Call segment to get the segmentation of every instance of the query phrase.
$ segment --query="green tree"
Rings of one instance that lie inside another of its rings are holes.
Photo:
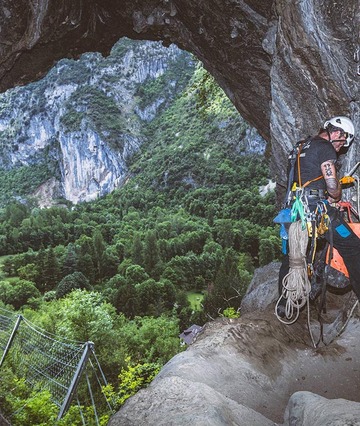
[[[64,277],[59,283],[56,289],[56,298],[60,298],[66,295],[76,289],[85,289],[90,290],[91,288],[89,281],[82,273],[77,271]]]
[[[111,304],[116,308],[117,312],[122,312],[127,318],[132,318],[139,314],[138,307],[138,295],[134,284],[129,282],[125,277],[119,274],[117,274],[106,282],[105,290],[102,293]]]
[[[178,321],[176,318],[170,317],[164,315],[157,318],[149,317],[137,317],[132,321],[123,326],[119,332],[127,346],[127,350],[133,362],[141,362],[158,363],[163,365],[172,357],[181,350],[180,341],[178,337],[179,333]]]
[[[47,251],[44,264],[44,268],[42,272],[44,284],[44,291],[49,291],[54,289],[58,283],[61,275],[60,269],[60,265],[54,250],[51,246]]]
[[[148,274],[143,267],[142,267],[138,265],[129,265],[126,270],[125,275],[127,282],[134,285],[137,284],[141,283],[146,280],[150,278]]]
[[[83,254],[82,252],[78,257],[77,264],[77,270],[82,273],[86,276],[90,283],[93,284],[95,283],[95,269],[93,261],[93,257],[88,253]]]
[[[97,228],[94,232],[92,237],[93,241],[94,251],[94,264],[96,273],[95,274],[96,279],[101,279],[103,276],[103,266],[105,267],[105,265],[103,265],[103,259],[106,246],[105,247],[105,242],[102,234],[99,228]]]
[[[63,277],[64,277],[71,274],[75,272],[77,267],[77,257],[75,249],[74,244],[70,243],[67,247],[64,260],[62,264],[61,271]]]
[[[35,298],[40,297],[40,293],[33,282],[24,280],[19,280],[14,282],[0,281],[0,298],[3,302],[7,304],[11,304],[17,311],[24,305],[30,301],[28,300]]]
[[[224,258],[216,275],[214,283],[212,287],[211,286],[208,293],[204,299],[204,310],[212,316],[216,316],[226,308],[233,307],[237,309],[240,305],[241,300],[246,290],[245,284],[241,281],[238,267],[239,259],[237,253],[232,249],[227,249]]]
[[[160,370],[161,365],[156,363],[132,363],[130,357],[126,357],[126,367],[121,369],[121,371],[118,377],[119,381],[118,389],[115,393],[113,385],[107,386],[104,391],[110,401],[115,401],[116,405],[116,409],[118,409],[124,404],[127,399],[149,384],[153,380]]]
[[[159,261],[159,254],[157,240],[156,235],[154,231],[149,231],[146,235],[145,239],[144,254],[144,264],[146,272],[150,274],[154,270],[156,266]]]
[[[95,343],[96,347],[100,347],[102,344],[107,345],[114,337],[113,332],[115,313],[114,307],[104,301],[102,296],[96,292],[77,289],[73,291],[64,298],[58,306],[58,314],[62,321],[58,326],[57,333],[71,339],[79,341],[91,341]]]
[[[276,250],[275,246],[278,245],[278,242],[273,240],[270,238],[261,238],[259,244],[259,265],[262,266],[266,265],[271,262],[276,258],[275,250]]]
[[[132,255],[131,255],[133,263],[139,265],[143,266],[144,265],[143,252],[143,248],[142,239],[140,233],[136,233],[134,237],[131,251]]]
[[[20,278],[26,280],[35,282],[37,281],[39,276],[39,272],[35,264],[33,263],[29,263],[25,265],[18,268],[18,274]]]

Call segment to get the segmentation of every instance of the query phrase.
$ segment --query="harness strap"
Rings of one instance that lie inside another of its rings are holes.
[[[308,181],[303,185],[303,189],[304,188],[310,184],[311,183],[317,181],[324,178],[323,177],[322,175],[320,176],[318,176],[318,177]]]
[[[316,178],[309,180],[308,180],[303,186],[301,181],[300,162],[300,156],[301,152],[304,142],[300,144],[299,147],[297,155],[297,162],[298,180],[299,186],[303,188],[307,187],[310,183],[317,181],[323,178],[323,176],[321,175]]]

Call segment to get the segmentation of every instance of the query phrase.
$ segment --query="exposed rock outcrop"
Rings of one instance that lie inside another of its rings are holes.
[[[349,399],[343,403],[336,401],[331,412],[337,411],[338,424],[359,412],[360,392],[359,372],[360,368],[360,323],[357,317],[350,321],[344,333],[328,346],[320,345],[316,350],[312,346],[307,327],[306,313],[303,312],[298,322],[291,326],[285,326],[277,320],[273,312],[276,290],[265,291],[260,285],[264,283],[263,276],[267,277],[266,286],[276,289],[278,265],[273,264],[261,269],[249,289],[249,295],[255,291],[258,298],[263,297],[260,308],[256,310],[253,301],[246,297],[243,306],[246,311],[239,320],[222,319],[206,324],[205,329],[194,343],[184,352],[177,355],[166,364],[149,388],[142,390],[127,401],[123,407],[109,422],[109,426],[187,425],[250,425],[265,426],[273,424],[312,426],[329,426],[329,416],[319,417],[319,412],[332,403],[319,396],[303,392],[311,392],[330,399]],[[313,407],[318,416],[308,414]],[[303,393],[290,396],[299,390]],[[332,306],[339,310],[340,305]]]
[[[352,402],[341,399],[328,399],[304,390],[303,392],[297,392],[291,396],[285,415],[285,424],[293,425],[312,426],[343,426],[347,425],[356,426],[360,426],[360,403]]]
[[[284,180],[285,154],[292,143],[305,135],[316,132],[325,117],[334,114],[350,114],[360,132],[359,87],[359,39],[360,8],[357,0],[334,2],[319,0],[272,0],[267,2],[256,0],[200,0],[195,2],[188,0],[125,0],[120,3],[108,1],[72,1],[40,0],[30,3],[24,0],[4,0],[0,8],[1,29],[0,36],[0,91],[39,78],[59,58],[74,57],[85,51],[99,51],[107,54],[117,39],[123,36],[139,39],[162,40],[165,45],[173,43],[195,54],[215,77],[246,120],[259,130],[261,135],[272,142],[272,154],[274,169],[280,182]],[[354,163],[359,150],[352,146],[345,168]]]
[[[17,167],[44,164],[52,164],[54,178],[47,180],[33,195],[37,197],[42,195],[41,206],[50,206],[54,199],[65,199],[73,203],[93,200],[112,191],[128,177],[128,161],[146,139],[143,127],[157,115],[161,107],[165,107],[179,91],[176,79],[182,77],[181,73],[166,79],[165,74],[174,67],[182,67],[184,72],[194,69],[194,62],[190,56],[173,45],[165,49],[160,43],[148,42],[134,42],[123,38],[114,48],[111,55],[105,58],[98,54],[91,53],[83,55],[79,61],[61,60],[42,81],[24,87],[20,87],[0,95],[0,134],[1,144],[0,167],[7,170]],[[161,103],[157,97],[154,101],[136,96],[140,86],[144,87],[160,77],[164,78]]]

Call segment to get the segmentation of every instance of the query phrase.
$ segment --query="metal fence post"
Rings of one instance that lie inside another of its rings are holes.
[[[84,350],[75,372],[71,383],[69,387],[63,403],[60,409],[57,420],[60,420],[65,413],[66,413],[70,406],[72,400],[76,391],[77,387],[83,371],[87,363],[92,347],[93,349],[94,343],[92,342],[85,342]]]
[[[13,329],[6,346],[4,350],[4,352],[0,361],[0,367],[1,367],[8,352],[15,336],[17,330],[23,317],[20,315],[18,315],[18,317]]]

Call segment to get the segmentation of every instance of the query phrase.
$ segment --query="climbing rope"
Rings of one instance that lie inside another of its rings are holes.
[[[308,302],[311,289],[311,285],[308,276],[306,256],[306,252],[308,243],[308,233],[307,228],[303,229],[301,221],[291,223],[289,230],[289,272],[283,279],[282,284],[283,288],[282,293],[275,306],[275,313],[280,322],[287,324],[293,324],[298,318],[300,313],[300,309]],[[285,315],[283,319],[277,314],[277,309],[282,298],[286,300],[285,309]]]

